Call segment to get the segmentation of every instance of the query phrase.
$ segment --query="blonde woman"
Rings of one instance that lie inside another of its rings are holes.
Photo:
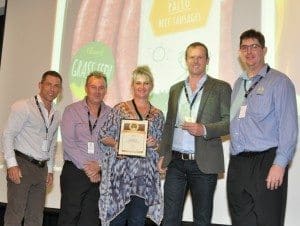
[[[131,84],[133,99],[117,104],[112,110],[107,121],[100,132],[101,149],[105,154],[105,158],[102,164],[102,181],[100,187],[100,217],[102,221],[102,225],[119,226],[125,225],[132,226],[144,226],[147,214],[158,226],[162,220],[163,210],[161,188],[159,174],[156,167],[158,160],[158,155],[157,151],[161,138],[164,121],[163,113],[149,102],[149,95],[153,88],[153,77],[148,66],[142,66],[137,68],[133,71]],[[121,119],[148,120],[147,157],[119,157],[117,154],[117,149],[120,132]]]

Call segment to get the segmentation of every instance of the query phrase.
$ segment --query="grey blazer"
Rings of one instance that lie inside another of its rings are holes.
[[[207,174],[224,172],[224,160],[221,136],[229,134],[230,104],[231,92],[232,90],[229,84],[223,81],[215,79],[209,76],[208,77],[204,84],[204,86],[196,122],[204,124],[206,128],[207,134],[205,137],[201,136],[195,138],[195,154],[197,165],[202,172]],[[168,104],[168,110],[161,143],[159,151],[160,157],[164,156],[163,167],[167,167],[172,159],[172,149],[173,137],[176,120],[178,109],[178,104],[180,95],[183,89],[184,81],[181,81],[170,88]]]

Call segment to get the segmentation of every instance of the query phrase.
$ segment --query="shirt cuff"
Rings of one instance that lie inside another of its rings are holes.
[[[18,166],[18,164],[15,157],[11,157],[13,158],[6,159],[7,168],[13,167],[14,166]]]
[[[207,131],[205,126],[203,124],[202,126],[204,131],[203,135],[205,139],[207,135]]]
[[[52,173],[53,171],[53,164],[50,163],[50,161],[47,161],[48,173]]]
[[[285,156],[277,155],[274,160],[273,164],[278,165],[285,168],[288,164],[290,162],[284,157]]]

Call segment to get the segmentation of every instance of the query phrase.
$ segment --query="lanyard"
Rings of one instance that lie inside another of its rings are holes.
[[[190,111],[192,111],[192,108],[195,102],[198,95],[203,88],[204,85],[201,86],[201,87],[196,93],[193,99],[192,98],[192,102],[190,102],[190,101],[187,90],[185,83],[184,86],[185,95],[190,107]]]
[[[44,122],[46,134],[46,139],[48,138],[48,134],[50,126],[51,126],[54,119],[54,113],[52,116],[50,122],[49,127],[47,127],[46,121],[41,109],[40,104],[39,104],[37,96],[33,97],[35,98],[35,101],[38,108],[41,116]]]
[[[92,133],[95,128],[97,124],[98,119],[100,115],[101,109],[101,105],[100,105],[98,110],[97,117],[97,118],[93,125],[92,124],[90,120],[90,112],[88,109],[88,116],[89,128],[91,136],[92,136]]]
[[[264,76],[260,76],[258,80],[247,90],[246,87],[246,82],[248,81],[244,80],[244,86],[245,94],[244,96],[246,99],[251,92],[257,85],[261,80],[263,77]],[[267,68],[266,75],[270,70],[271,68],[268,66]]]
[[[138,110],[136,105],[134,99],[132,99],[132,103],[137,114],[138,115],[140,120],[143,120],[143,118]],[[152,106],[149,102],[150,105],[149,110],[145,118],[146,119],[148,119],[151,109]]]

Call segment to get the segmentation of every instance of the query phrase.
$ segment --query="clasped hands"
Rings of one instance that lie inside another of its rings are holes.
[[[83,169],[85,173],[89,178],[92,183],[97,183],[101,181],[101,169],[99,163],[96,161],[90,161],[85,164]]]

